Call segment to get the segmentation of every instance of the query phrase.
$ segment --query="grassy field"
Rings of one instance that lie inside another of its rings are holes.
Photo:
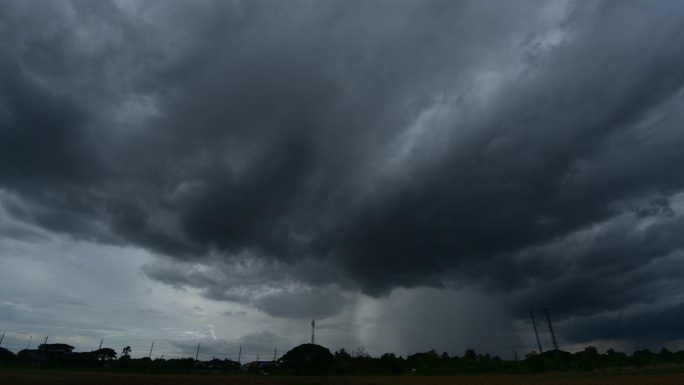
[[[482,385],[522,385],[526,384],[575,385],[655,385],[684,385],[684,372],[651,372],[607,373],[565,373],[533,375],[428,376],[335,376],[313,377],[235,375],[209,374],[188,374],[182,375],[114,373],[15,369],[0,369],[0,383],[4,385],[18,384],[37,385],[65,385],[69,384],[98,385],[177,385],[319,385]]]

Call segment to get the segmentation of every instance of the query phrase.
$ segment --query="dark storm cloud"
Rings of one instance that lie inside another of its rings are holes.
[[[487,291],[512,293],[511,315],[531,302],[556,301],[560,319],[627,307],[681,290],[674,282],[667,288],[649,283],[681,265],[681,196],[684,180],[684,135],[681,130],[684,71],[682,4],[678,2],[578,3],[453,3],[427,2],[308,2],[304,3],[226,2],[195,4],[64,3],[53,5],[52,18],[27,3],[3,5],[2,27],[13,31],[1,61],[0,187],[6,192],[1,203],[12,217],[55,230],[104,242],[139,245],[170,258],[144,268],[147,276],[178,287],[198,287],[210,298],[247,303],[276,316],[307,317],[303,302],[329,303],[321,315],[333,314],[346,304],[340,289],[383,295],[398,287],[475,285]],[[33,34],[43,22],[50,33]]]
[[[46,185],[58,181],[66,181],[74,183],[85,182],[97,177],[101,171],[83,129],[85,118],[74,101],[57,97],[50,92],[32,83],[17,66],[2,57],[0,66],[3,109],[1,145],[0,149],[2,170],[0,176],[2,180],[14,185],[32,184]]]
[[[679,321],[684,314],[684,306],[681,302],[664,308],[647,308],[631,314],[625,314],[621,312],[601,317],[583,319],[565,328],[569,339],[584,340],[614,339],[615,340],[637,338],[639,346],[659,348],[671,341],[683,338]]]

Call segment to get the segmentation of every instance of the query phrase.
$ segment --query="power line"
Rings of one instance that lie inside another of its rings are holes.
[[[557,342],[552,325],[550,317],[548,312],[548,308],[545,304],[543,308],[544,309],[546,316],[550,333],[554,347],[555,351],[559,350],[558,347]]]
[[[531,307],[529,307],[530,316],[531,318],[535,334],[537,343],[538,345],[540,355],[541,354],[543,353],[539,338],[535,320],[534,319],[533,313]]]

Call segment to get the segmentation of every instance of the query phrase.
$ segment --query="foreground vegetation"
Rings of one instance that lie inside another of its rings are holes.
[[[667,368],[669,375],[683,373],[684,351],[672,352],[664,348],[658,353],[641,349],[630,356],[612,349],[602,354],[593,347],[587,347],[583,351],[572,354],[564,351],[549,351],[542,354],[530,353],[524,359],[507,361],[468,349],[463,356],[450,356],[446,353],[439,354],[434,351],[413,354],[405,358],[388,353],[378,357],[370,357],[361,348],[350,355],[344,348],[334,353],[323,347],[313,344],[303,344],[289,351],[277,361],[251,362],[243,365],[230,360],[197,361],[193,358],[177,359],[156,359],[144,358],[134,359],[130,357],[130,348],[125,348],[119,358],[113,349],[105,348],[90,352],[73,352],[74,347],[64,344],[44,344],[33,350],[23,350],[15,354],[0,347],[0,368],[18,373],[28,370],[43,369],[85,371],[92,373],[119,373],[176,374],[205,373],[243,374],[355,376],[436,376],[478,374],[511,374],[516,375],[552,372],[557,374],[622,372],[635,373]]]

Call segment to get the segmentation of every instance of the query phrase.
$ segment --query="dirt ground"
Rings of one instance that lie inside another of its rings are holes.
[[[219,385],[368,385],[525,385],[547,384],[556,385],[684,385],[684,373],[600,373],[574,373],[531,375],[490,375],[468,376],[334,376],[314,377],[226,375],[218,374],[176,374],[172,375],[158,374],[143,374],[34,370],[0,370],[0,384],[5,385],[70,385],[74,384],[93,385]]]

